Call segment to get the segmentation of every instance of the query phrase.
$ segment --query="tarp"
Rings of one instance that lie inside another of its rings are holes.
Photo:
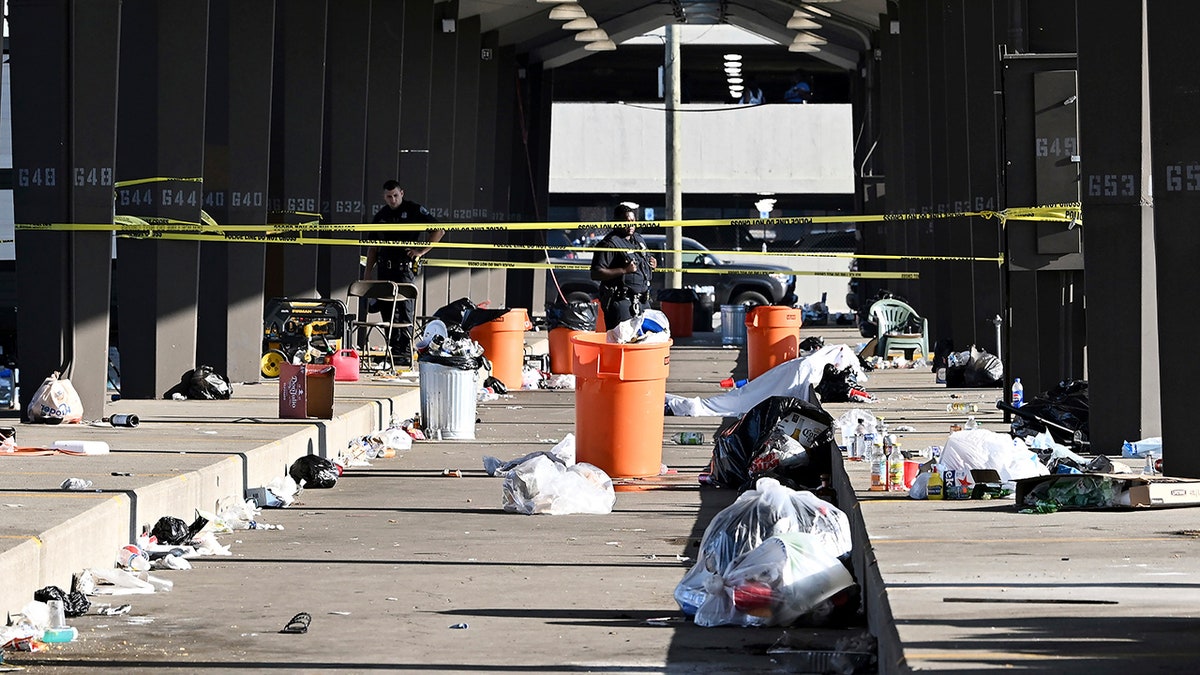
[[[859,383],[866,379],[855,352],[848,345],[833,345],[821,349],[810,355],[790,360],[769,370],[740,388],[709,398],[694,397],[690,398],[671,394],[666,394],[666,404],[675,416],[723,416],[744,414],[761,402],[773,396],[786,396],[808,401],[817,401],[812,389],[820,382],[827,364],[831,364],[836,370],[851,368],[857,375]]]

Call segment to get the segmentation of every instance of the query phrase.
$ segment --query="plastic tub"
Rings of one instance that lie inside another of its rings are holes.
[[[757,306],[750,310],[745,319],[745,326],[747,330],[747,352],[748,376],[751,380],[774,367],[798,356],[799,334],[801,323],[801,310],[789,307]]]
[[[553,374],[570,374],[572,370],[572,345],[569,339],[575,335],[584,332],[560,326],[549,331],[549,372]]]
[[[480,343],[484,350],[484,355],[493,365],[492,375],[501,381],[509,390],[520,390],[522,386],[522,375],[524,359],[524,332],[530,327],[527,310],[521,308],[514,308],[503,315],[491,321],[479,325],[471,329],[470,337]]]
[[[420,388],[420,407],[423,430],[429,439],[475,439],[476,406],[478,383],[478,370],[464,370],[426,361],[418,361]]]
[[[745,322],[746,312],[746,305],[721,305],[721,327],[722,345],[745,345],[747,337]]]
[[[670,358],[670,341],[659,344],[608,344],[605,335],[583,332],[572,336],[572,367],[576,380],[575,407],[576,460],[596,465],[614,478],[636,478],[656,476],[661,473],[664,418],[663,413]]]

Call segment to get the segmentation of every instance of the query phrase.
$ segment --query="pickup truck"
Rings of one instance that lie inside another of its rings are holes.
[[[684,269],[683,281],[685,286],[712,286],[715,290],[715,304],[779,305],[792,306],[796,303],[795,278],[786,268],[776,265],[737,263],[722,260],[694,239],[685,237],[682,242]],[[547,298],[558,297],[555,278],[567,301],[589,300],[598,296],[599,284],[590,278],[590,270],[559,269],[547,275]],[[666,265],[666,234],[642,234],[648,247],[654,253],[659,268]],[[576,264],[590,264],[591,253],[581,253],[575,258],[548,258],[549,263]],[[657,292],[664,287],[665,274],[656,272],[652,277],[651,302],[657,306]],[[718,271],[721,267],[748,271],[744,273],[722,273]]]

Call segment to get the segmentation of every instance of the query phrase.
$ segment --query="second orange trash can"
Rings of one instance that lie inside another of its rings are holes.
[[[661,474],[665,395],[670,358],[670,341],[658,344],[609,344],[604,334],[582,332],[571,337],[573,370],[576,380],[575,409],[576,460],[598,466],[614,478],[650,477]]]
[[[572,350],[571,337],[584,331],[574,330],[562,326],[553,328],[549,332],[550,373],[555,374],[570,374],[572,370],[571,354]]]
[[[484,350],[484,355],[492,364],[492,375],[501,381],[508,389],[521,390],[524,359],[524,333],[529,327],[528,312],[522,308],[514,308],[503,315],[491,321],[478,325],[470,330],[470,337],[481,344]]]
[[[801,323],[801,310],[789,307],[755,306],[746,315],[748,378],[753,379],[772,368],[798,356],[799,334]]]

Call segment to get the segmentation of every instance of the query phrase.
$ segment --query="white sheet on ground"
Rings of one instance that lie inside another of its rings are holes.
[[[807,401],[811,400],[812,390],[821,380],[826,364],[832,364],[838,371],[852,367],[860,383],[866,380],[855,352],[845,344],[825,347],[807,356],[787,361],[771,369],[742,387],[708,398],[695,397],[689,398],[670,394],[666,394],[666,402],[675,416],[720,416],[744,414],[757,404],[773,396],[788,396]]]

